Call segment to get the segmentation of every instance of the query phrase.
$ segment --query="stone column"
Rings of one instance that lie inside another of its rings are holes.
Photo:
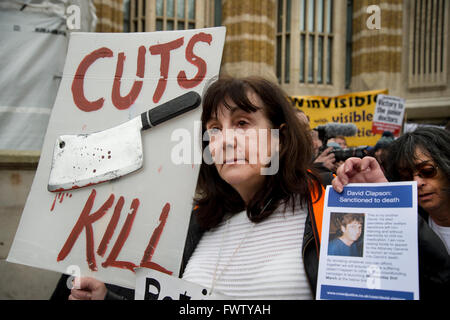
[[[98,19],[96,31],[99,32],[123,32],[123,0],[94,0],[94,4],[96,8]]]
[[[275,58],[275,24],[276,4],[276,0],[223,0],[223,15],[222,19],[223,23],[227,28],[227,32],[223,56],[221,73],[237,77],[241,77],[251,75],[256,75],[264,77],[275,82],[277,81],[274,70]]]
[[[352,76],[351,91],[382,89],[388,88],[393,94],[399,86],[401,79],[402,56],[403,6],[403,0],[359,0],[353,2],[352,45]],[[379,10],[378,13],[374,11],[368,13],[366,9],[373,5],[377,6],[373,9]],[[370,19],[379,19],[380,24],[378,29],[375,22]]]

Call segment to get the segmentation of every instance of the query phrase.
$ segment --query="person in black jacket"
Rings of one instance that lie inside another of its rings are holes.
[[[418,220],[419,258],[419,279],[420,299],[437,299],[448,298],[450,293],[450,162],[450,136],[447,131],[433,127],[425,127],[405,134],[390,144],[385,163],[385,176],[376,159],[371,157],[347,159],[337,170],[337,175],[332,184],[336,192],[342,192],[344,185],[351,183],[365,183],[395,181],[417,181],[419,212]]]

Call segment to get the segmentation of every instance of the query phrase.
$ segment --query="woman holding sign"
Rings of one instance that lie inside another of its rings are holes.
[[[420,298],[425,299],[429,298],[436,299],[448,298],[450,290],[450,156],[450,136],[448,131],[436,128],[421,128],[409,133],[405,134],[390,144],[386,158],[386,175],[390,181],[417,181],[419,212],[418,222],[419,228],[418,234],[419,244],[419,276]],[[361,183],[384,182],[388,181],[375,158],[367,157],[362,159],[356,158],[349,158],[337,171],[337,176],[332,183],[335,190],[341,192],[347,183]]]
[[[199,179],[199,194],[191,221],[184,253],[181,273],[182,279],[202,285],[211,292],[240,299],[312,299],[315,295],[318,264],[319,232],[322,212],[321,208],[323,192],[321,178],[311,170],[312,144],[308,129],[297,120],[295,112],[286,95],[278,86],[261,78],[221,78],[208,88],[203,99],[202,125],[204,136],[203,148],[205,152]],[[80,290],[73,289],[70,299],[110,298],[113,290],[107,290],[104,284],[92,278],[82,278]]]

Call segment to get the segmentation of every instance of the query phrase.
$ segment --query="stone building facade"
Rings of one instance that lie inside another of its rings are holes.
[[[450,69],[449,65],[450,39],[450,1],[446,0],[94,0],[98,15],[97,32],[138,32],[209,27],[223,25],[228,28],[223,56],[221,72],[235,76],[260,75],[279,83],[291,95],[336,95],[366,90],[389,89],[389,93],[406,99],[408,121],[444,125],[450,120]],[[0,283],[0,298],[6,299],[47,298],[58,278],[56,274],[16,265],[8,264],[4,261],[11,245],[39,158],[39,151],[22,151],[0,150],[0,272],[3,276]]]
[[[367,90],[388,89],[390,94],[405,98],[407,107],[406,117],[408,121],[445,125],[450,120],[450,69],[448,61],[450,48],[448,19],[450,14],[450,4],[443,0],[227,0],[129,0],[130,31],[144,31],[169,30],[177,25],[166,23],[180,7],[194,13],[192,26],[199,28],[223,25],[228,28],[222,63],[222,72],[235,76],[260,75],[279,82],[290,95],[335,95]],[[163,24],[156,24],[157,19],[165,19]]]

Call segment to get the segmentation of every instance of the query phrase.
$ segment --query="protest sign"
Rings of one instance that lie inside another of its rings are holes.
[[[202,155],[201,144],[200,107],[145,131],[142,135],[143,168],[117,179],[75,190],[53,193],[47,190],[54,146],[58,136],[66,134],[87,134],[111,128],[135,118],[142,113],[189,91],[194,91],[202,95],[205,85],[219,74],[225,35],[225,27],[203,29],[147,33],[72,33],[62,79],[47,130],[39,164],[7,261],[79,276],[91,276],[105,282],[131,288],[135,286],[134,267],[150,267],[172,275],[178,275]],[[179,134],[174,139],[174,131],[185,133],[183,142],[189,146],[183,149],[190,154],[188,161],[179,161],[180,155],[171,151],[179,144]],[[114,156],[108,150],[97,150],[96,158],[107,160]]]
[[[372,132],[372,124],[376,101],[379,94],[387,94],[388,90],[376,90],[372,91],[354,93],[332,97],[318,96],[293,96],[291,98],[296,107],[303,111],[307,115],[310,120],[311,129],[331,122],[344,123],[352,123],[356,125],[357,129],[357,133],[355,136],[346,138],[348,147],[365,146],[363,145],[371,146],[375,145],[381,135]]]
[[[137,268],[136,273],[135,300],[229,300],[233,298],[215,292],[211,292],[211,289],[194,283],[183,280],[177,277],[171,276],[155,270],[143,268]]]
[[[395,137],[399,137],[401,132],[405,110],[405,100],[399,97],[391,96],[380,94],[377,99],[375,111],[373,119],[372,132],[377,134],[381,134],[385,131],[389,131],[393,133]]]
[[[345,300],[415,300],[419,299],[418,284],[417,182],[399,182],[397,183],[363,184],[350,184],[345,187],[342,193],[337,193],[331,186],[327,186],[323,218],[317,290],[316,299]]]

